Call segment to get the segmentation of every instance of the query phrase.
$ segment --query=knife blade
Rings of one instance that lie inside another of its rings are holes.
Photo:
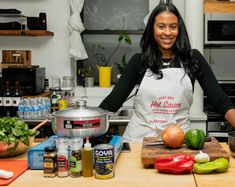
[[[156,141],[152,142],[144,143],[144,146],[154,146],[165,145],[163,141]],[[211,142],[211,137],[205,137],[205,142]],[[185,141],[184,142],[185,144]]]

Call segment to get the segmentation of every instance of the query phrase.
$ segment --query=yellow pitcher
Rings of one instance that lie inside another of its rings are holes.
[[[100,67],[97,65],[98,70],[99,74],[99,87],[110,87],[111,85],[111,74],[112,66],[100,66]]]

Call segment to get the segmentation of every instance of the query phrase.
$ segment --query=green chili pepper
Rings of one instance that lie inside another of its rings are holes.
[[[193,130],[188,130],[185,135],[185,142],[187,147],[191,149],[202,149],[204,147],[205,139],[205,134],[203,130],[197,129],[191,129]]]
[[[219,158],[215,160],[210,162],[202,163],[195,163],[194,166],[194,172],[198,174],[205,174],[214,172],[218,172],[220,173],[225,172],[227,171],[229,167],[229,163],[227,159],[223,158]]]

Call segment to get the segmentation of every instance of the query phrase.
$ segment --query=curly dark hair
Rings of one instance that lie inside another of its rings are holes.
[[[192,62],[192,52],[190,43],[187,31],[183,20],[179,12],[175,6],[171,3],[160,3],[159,5],[154,8],[149,17],[148,22],[145,29],[141,39],[140,44],[142,51],[143,56],[146,67],[150,68],[152,72],[158,75],[161,74],[160,67],[161,69],[161,61],[162,55],[157,43],[155,40],[154,35],[154,30],[153,30],[155,19],[156,16],[165,11],[172,13],[178,18],[178,26],[179,32],[176,43],[174,44],[173,49],[174,54],[176,59],[177,60],[181,62],[186,72],[192,80],[195,80],[195,76],[197,71],[198,71],[199,67],[198,63],[196,61]]]

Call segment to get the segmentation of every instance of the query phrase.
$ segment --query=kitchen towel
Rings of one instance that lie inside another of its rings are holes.
[[[0,159],[0,169],[8,171],[12,171],[14,174],[12,178],[8,179],[0,179],[0,186],[3,186],[8,185],[18,177],[22,174],[28,169],[28,165],[27,160],[10,160]]]
[[[82,10],[84,2],[84,0],[70,0],[71,10],[72,10],[72,14],[69,20],[69,29],[71,33],[70,40],[70,44],[69,55],[75,59],[76,60],[83,60],[88,58],[88,56],[81,38],[81,34],[85,29],[82,22],[80,15],[80,13]]]

